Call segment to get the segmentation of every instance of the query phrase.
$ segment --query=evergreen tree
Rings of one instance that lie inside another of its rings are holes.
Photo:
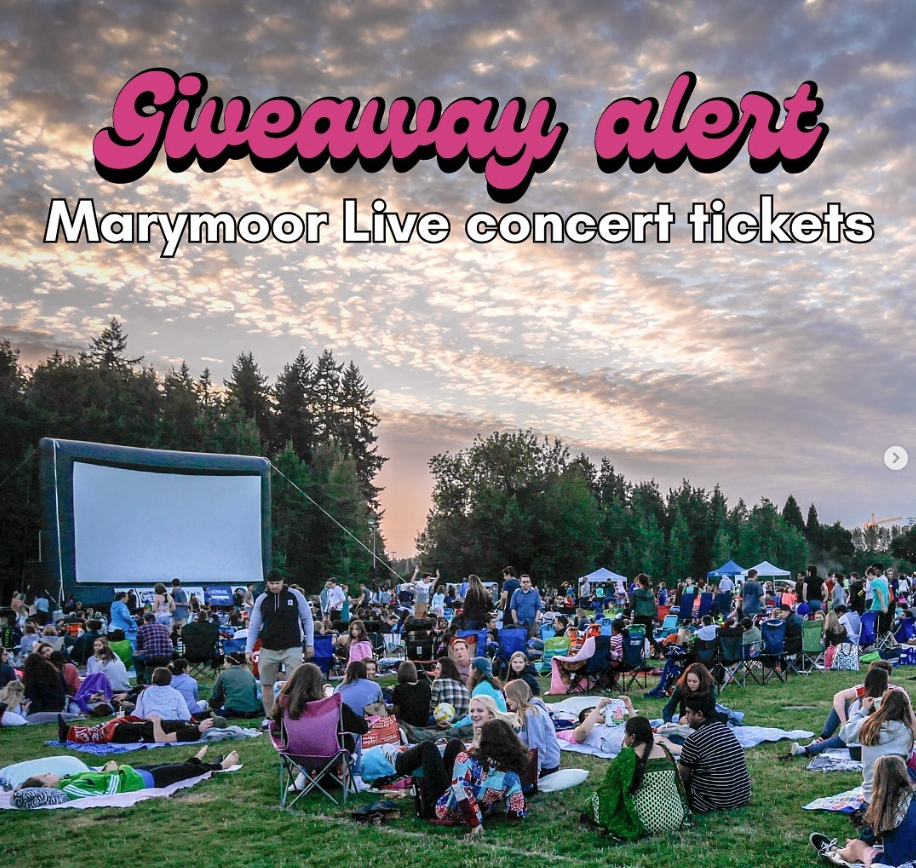
[[[251,352],[240,354],[232,366],[230,379],[223,381],[228,393],[237,403],[247,417],[254,420],[261,436],[266,442],[270,442],[271,418],[271,398],[267,377],[263,375]]]
[[[818,541],[821,527],[818,518],[818,514],[815,505],[812,503],[809,508],[804,533],[809,542],[816,545]]]
[[[112,318],[108,326],[103,329],[98,338],[90,339],[89,359],[104,369],[123,372],[138,364],[143,360],[143,356],[132,358],[127,357],[125,353],[128,335],[124,333],[119,319]]]
[[[325,443],[338,439],[341,433],[341,414],[340,410],[341,392],[341,374],[344,364],[337,364],[330,349],[325,349],[318,358],[311,381],[311,405],[314,409],[316,431],[318,442]]]
[[[339,411],[340,419],[340,442],[346,452],[353,458],[364,496],[368,502],[377,508],[380,490],[373,484],[373,480],[381,469],[386,459],[378,455],[376,444],[377,438],[375,431],[379,423],[379,419],[372,409],[375,399],[356,365],[351,361],[344,371],[341,382]]]
[[[705,574],[709,570],[698,571],[693,568],[693,546],[687,520],[679,510],[675,510],[668,549],[668,568],[667,575],[679,580],[691,574]]]
[[[782,516],[789,526],[794,528],[800,532],[805,533],[805,523],[799,505],[794,497],[791,493],[787,499],[782,512]]]
[[[290,443],[297,456],[306,462],[310,461],[317,442],[317,426],[314,407],[310,403],[312,396],[312,364],[301,350],[292,364],[286,364],[280,374],[273,391],[276,407],[276,414],[274,434],[275,439],[283,444]]]

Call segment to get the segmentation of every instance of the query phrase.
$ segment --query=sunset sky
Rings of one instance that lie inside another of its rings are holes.
[[[164,373],[185,358],[195,376],[207,366],[220,382],[239,353],[251,351],[271,381],[301,348],[313,360],[327,346],[340,361],[355,360],[376,394],[381,453],[390,457],[380,477],[388,549],[409,556],[430,504],[429,456],[469,445],[477,433],[530,428],[611,463],[633,481],[655,477],[665,491],[685,478],[704,487],[720,482],[728,499],[816,502],[822,522],[916,515],[912,479],[916,471],[914,294],[916,179],[916,16],[911,2],[574,2],[231,2],[71,2],[8,0],[0,24],[0,328],[32,364],[55,350],[77,353],[113,316],[123,320],[133,350]],[[92,137],[111,123],[114,100],[129,78],[152,66],[207,76],[210,96],[246,96],[253,106],[282,95],[304,106],[321,97],[439,98],[444,106],[461,97],[557,101],[556,116],[570,130],[555,161],[513,206],[489,198],[484,177],[467,166],[450,175],[428,160],[401,175],[394,170],[303,173],[296,163],[275,174],[261,174],[246,158],[207,174],[196,166],[177,175],[160,156],[146,176],[122,186],[102,180],[93,164]],[[808,80],[816,82],[829,134],[815,162],[801,174],[753,172],[745,146],[727,169],[703,175],[686,163],[674,172],[600,171],[593,138],[602,110],[618,97],[664,99],[678,74],[689,69],[699,81],[689,104],[761,90],[782,102]],[[329,212],[331,222],[320,243],[182,244],[173,259],[160,259],[161,244],[43,244],[50,200],[92,197],[98,212]],[[823,213],[830,201],[874,217],[875,239],[866,244],[691,243],[686,217],[692,203],[723,199],[727,212],[758,212],[760,194],[772,194],[778,211]],[[647,243],[473,244],[463,232],[471,213],[652,211],[667,201],[676,215],[671,244]],[[443,244],[357,245],[340,241],[342,200],[355,196],[364,215],[378,196],[394,211],[442,212],[452,221],[452,234]],[[892,444],[910,449],[911,465],[897,473],[885,469],[882,454]]]

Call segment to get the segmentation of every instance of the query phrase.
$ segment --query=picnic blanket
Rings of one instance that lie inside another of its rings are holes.
[[[814,757],[806,767],[807,770],[825,772],[844,772],[849,771],[862,772],[862,761],[852,760],[846,748],[828,750]]]
[[[794,741],[811,737],[813,733],[803,730],[794,730],[788,731],[771,727],[743,726],[731,726],[730,728],[743,748],[747,749],[765,742],[775,742],[785,739],[790,739]],[[613,759],[617,753],[608,753],[590,745],[568,742],[562,739],[558,739],[561,750],[573,752],[584,753],[609,759]],[[653,720],[651,725],[656,726],[661,725],[662,720]]]
[[[173,746],[184,746],[198,742],[146,743],[142,742],[122,744],[110,743],[97,744],[89,743],[62,742],[54,740],[49,740],[44,744],[58,748],[64,748],[90,754],[96,756],[105,756],[126,753],[142,749],[149,749]],[[223,728],[213,727],[207,730],[201,735],[199,742],[205,743],[260,737],[261,731],[254,728],[246,728],[234,725]]]
[[[179,782],[164,788],[153,788],[132,792],[100,796],[96,796],[73,800],[62,804],[46,805],[29,809],[33,810],[41,810],[63,808],[75,808],[82,809],[94,807],[129,807],[145,799],[170,797],[176,791],[194,786],[198,783],[211,777],[214,772],[208,771],[197,777]],[[10,804],[12,792],[0,792],[0,809],[7,810],[17,810]],[[238,764],[222,771],[231,772],[240,769],[242,765]]]
[[[853,789],[831,796],[819,798],[803,806],[803,810],[820,810],[837,812],[849,814],[858,809],[866,807],[862,795],[862,787],[858,786]]]

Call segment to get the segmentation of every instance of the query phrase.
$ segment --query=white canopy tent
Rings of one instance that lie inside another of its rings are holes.
[[[619,582],[624,583],[627,581],[627,577],[615,573],[605,568],[601,567],[591,573],[579,578],[577,583],[580,590],[587,584],[591,587],[596,584],[605,584],[610,583],[615,584]]]
[[[791,572],[777,567],[765,560],[751,568],[756,570],[759,577],[768,578],[786,577],[791,576]]]

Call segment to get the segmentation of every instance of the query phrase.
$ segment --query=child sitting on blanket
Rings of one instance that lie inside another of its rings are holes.
[[[202,762],[207,750],[205,745],[196,755],[186,762],[137,766],[121,765],[111,761],[98,772],[88,771],[62,777],[52,773],[34,775],[24,780],[18,790],[41,788],[59,789],[71,800],[97,796],[134,792],[145,789],[163,788],[182,781],[198,777],[208,771],[226,770],[238,763],[238,753],[234,751],[213,763]]]

